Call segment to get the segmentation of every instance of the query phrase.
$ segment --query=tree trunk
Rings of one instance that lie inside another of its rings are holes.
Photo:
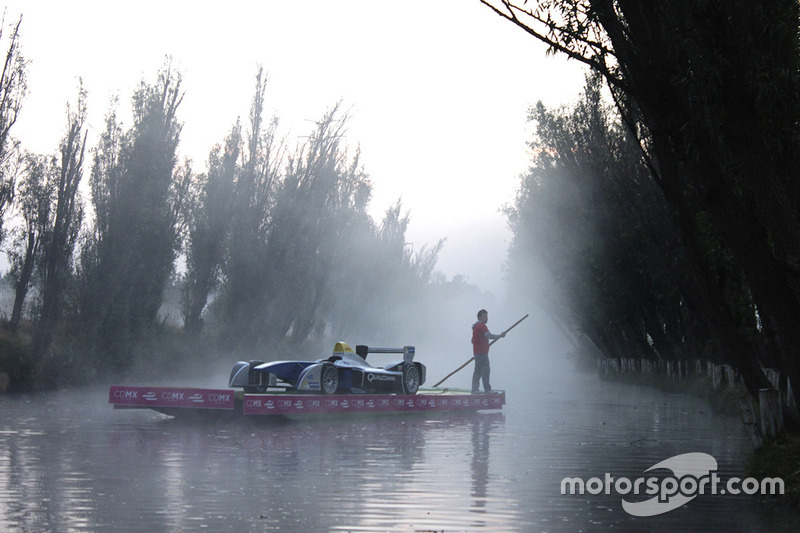
[[[12,331],[16,331],[21,320],[24,303],[28,291],[34,268],[35,260],[39,247],[39,239],[34,231],[29,231],[24,261],[20,272],[20,276],[15,288],[15,298],[11,318],[9,324]]]

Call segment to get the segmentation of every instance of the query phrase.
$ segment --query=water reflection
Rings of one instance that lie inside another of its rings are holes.
[[[471,422],[472,446],[471,471],[471,494],[473,501],[470,509],[471,513],[485,514],[486,510],[488,479],[489,481],[490,436],[494,423],[491,417],[475,417]]]
[[[284,424],[262,423],[238,423],[213,426],[166,421],[131,429],[119,427],[107,435],[109,449],[119,470],[146,474],[152,487],[165,497],[161,505],[170,529],[184,527],[196,518],[191,512],[198,501],[207,507],[200,525],[219,527],[218,516],[237,517],[238,525],[257,521],[259,528],[279,530],[287,525],[311,531],[387,530],[403,524],[427,525],[431,515],[438,526],[451,511],[469,508],[467,489],[472,483],[471,497],[482,492],[481,505],[485,507],[488,481],[490,431],[502,422],[502,415],[467,414],[429,418],[412,416],[295,422]],[[126,502],[143,498],[140,481],[120,488],[118,498]],[[213,509],[213,499],[226,502],[224,507]]]
[[[0,530],[19,531],[265,531],[596,531],[612,528],[623,531],[695,530],[722,529],[729,531],[795,531],[799,513],[748,497],[699,498],[682,508],[659,517],[640,519],[625,514],[616,495],[560,495],[560,480],[566,476],[638,476],[655,463],[682,452],[701,451],[717,457],[721,476],[741,474],[740,463],[749,446],[737,420],[713,416],[701,401],[597,382],[576,380],[566,384],[544,384],[524,399],[512,390],[505,412],[430,416],[390,416],[275,423],[244,421],[183,422],[145,411],[114,411],[105,403],[107,390],[66,392],[37,396],[0,396]]]

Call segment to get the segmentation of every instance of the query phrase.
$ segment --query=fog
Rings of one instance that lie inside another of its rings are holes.
[[[562,377],[575,369],[569,359],[570,345],[550,319],[541,309],[534,305],[526,307],[502,301],[494,301],[490,298],[472,297],[433,304],[430,309],[432,313],[425,334],[411,340],[417,347],[417,359],[428,366],[428,386],[432,386],[467,361],[472,357],[471,328],[477,319],[477,311],[485,308],[489,313],[488,327],[492,333],[499,334],[523,317],[530,315],[504,337],[494,342],[490,349],[491,381],[493,388],[523,393],[534,383],[541,383],[541,378]],[[470,364],[442,383],[441,387],[470,388],[474,364]]]
[[[236,360],[265,360],[314,359],[328,356],[336,342],[343,341],[353,346],[360,344],[376,347],[399,347],[410,345],[416,346],[416,360],[427,366],[426,387],[431,387],[472,357],[471,329],[479,309],[488,309],[490,332],[499,334],[524,316],[529,315],[503,338],[496,341],[490,351],[493,387],[521,394],[543,379],[567,377],[576,370],[574,347],[540,302],[512,297],[520,292],[503,278],[504,247],[496,243],[496,253],[483,255],[487,245],[478,238],[468,265],[474,271],[498,272],[493,281],[500,290],[484,290],[464,275],[449,276],[437,267],[430,281],[417,298],[410,298],[394,288],[392,278],[381,281],[386,297],[370,304],[382,315],[381,328],[356,327],[345,335],[337,335],[329,330],[323,336],[315,336],[296,350],[283,345],[263,346],[253,351],[225,350],[205,354],[200,360],[188,359],[184,365],[157,379],[142,368],[133,368],[130,377],[120,377],[122,381],[146,381],[151,384],[193,386],[226,387],[229,370]],[[182,327],[179,291],[173,288],[165,294],[165,302],[160,312],[161,319],[177,328]],[[474,364],[470,364],[443,382],[441,387],[470,388]],[[369,362],[379,367],[392,361],[396,355],[370,355]],[[6,287],[3,312],[9,312],[13,297]],[[451,254],[449,269],[459,269],[456,254]],[[343,292],[332,297],[346,299],[353,295]],[[529,279],[528,284],[548,284],[544,281]],[[486,231],[482,239],[491,240],[490,232]],[[444,245],[442,253],[446,256],[449,240]]]
[[[527,305],[496,298],[493,293],[478,291],[478,294],[459,295],[451,298],[410,303],[387,302],[384,312],[392,317],[391,327],[382,331],[356,331],[344,337],[328,336],[318,339],[295,352],[285,348],[267,347],[248,353],[220,353],[201,364],[190,362],[170,376],[162,376],[157,384],[191,386],[226,387],[229,370],[236,360],[265,360],[314,359],[330,356],[335,342],[344,341],[353,346],[360,344],[376,347],[401,347],[412,344],[416,349],[416,360],[427,366],[427,380],[423,387],[431,387],[472,358],[471,329],[476,320],[477,311],[486,308],[489,313],[488,327],[492,333],[499,334],[524,316],[529,316],[491,346],[490,353],[492,387],[523,395],[532,386],[550,378],[567,379],[578,370],[573,346],[544,309],[532,302]],[[441,387],[470,389],[474,365],[471,363],[442,383]],[[397,356],[373,353],[367,360],[378,367],[393,362]],[[176,310],[173,306],[171,316],[176,318]],[[154,385],[152,376],[145,380]]]
[[[385,312],[393,317],[391,328],[385,331],[361,331],[344,338],[329,337],[319,341],[317,353],[312,350],[304,354],[265,349],[263,353],[254,354],[254,359],[291,359],[303,355],[310,357],[325,357],[330,355],[335,342],[342,340],[353,346],[360,344],[377,347],[400,347],[412,344],[416,349],[416,360],[427,366],[427,380],[423,387],[431,387],[472,358],[472,326],[476,320],[477,311],[486,308],[489,313],[488,327],[492,333],[499,334],[523,317],[529,315],[503,338],[496,341],[490,349],[491,382],[494,389],[503,389],[517,396],[527,394],[531,386],[538,386],[550,379],[568,379],[578,371],[573,346],[544,309],[532,302],[516,303],[498,299],[488,292],[460,295],[446,299],[410,303],[386,302]],[[474,364],[470,363],[440,385],[441,387],[470,389]],[[398,356],[386,355],[370,355],[368,360],[372,365],[381,366],[394,360]]]

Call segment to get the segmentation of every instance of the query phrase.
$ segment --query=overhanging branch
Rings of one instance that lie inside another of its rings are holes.
[[[584,64],[598,72],[606,79],[608,83],[622,90],[627,92],[627,84],[605,63],[605,57],[615,57],[614,51],[601,43],[587,38],[564,27],[559,26],[553,22],[545,20],[540,16],[527,9],[518,6],[506,0],[500,0],[500,7],[488,0],[480,0],[482,4],[487,6],[499,16],[514,24],[533,37],[549,46],[552,51],[563,53],[568,57]],[[587,48],[597,52],[589,56],[585,55],[559,41],[559,40],[537,30],[520,18],[521,14],[534,22],[545,26],[552,35],[562,34],[568,37],[572,42],[579,42]]]

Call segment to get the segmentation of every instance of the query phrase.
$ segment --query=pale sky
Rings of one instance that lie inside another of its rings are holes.
[[[362,161],[374,184],[370,212],[376,220],[400,197],[412,217],[407,237],[416,248],[447,238],[437,268],[449,278],[457,274],[502,298],[501,268],[511,236],[499,208],[513,200],[519,176],[528,166],[526,146],[531,131],[526,122],[527,108],[542,99],[550,107],[573,102],[583,86],[583,67],[560,57],[545,56],[545,47],[474,0],[411,0],[390,3],[364,0],[236,1],[217,2],[166,0],[112,1],[6,0],[6,26],[22,15],[22,51],[29,62],[29,93],[13,132],[31,152],[54,153],[65,126],[65,105],[75,100],[79,76],[89,93],[90,145],[102,127],[112,94],[120,95],[120,112],[128,113],[131,93],[142,78],[152,82],[168,54],[182,75],[185,97],[178,114],[184,125],[180,154],[193,160],[195,172],[203,172],[210,147],[222,141],[239,115],[245,125],[259,63],[268,74],[266,105],[269,114],[279,116],[283,134],[305,136],[326,110],[341,100],[350,115],[347,145],[362,149]]]

